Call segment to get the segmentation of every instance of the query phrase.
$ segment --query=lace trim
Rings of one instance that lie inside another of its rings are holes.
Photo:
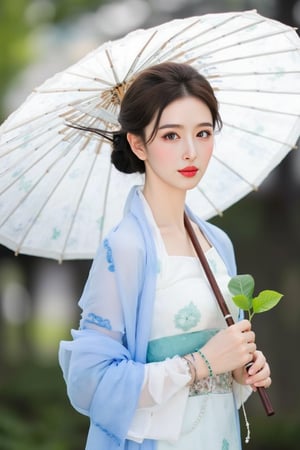
[[[226,373],[215,375],[211,377],[207,377],[195,382],[190,388],[189,396],[193,396],[202,395],[210,393],[218,393],[216,394],[228,393],[232,391],[232,376],[231,372],[226,372]]]

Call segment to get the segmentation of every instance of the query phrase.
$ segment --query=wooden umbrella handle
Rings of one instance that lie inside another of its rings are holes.
[[[184,221],[185,227],[188,233],[193,245],[202,265],[209,282],[211,286],[223,315],[228,326],[234,325],[234,321],[223,296],[217,283],[215,278],[197,238],[190,221],[188,218],[186,213],[184,213]],[[257,389],[258,394],[259,394],[267,415],[269,416],[274,415],[275,412],[265,388],[259,386]],[[246,366],[247,371],[251,367],[252,363]]]

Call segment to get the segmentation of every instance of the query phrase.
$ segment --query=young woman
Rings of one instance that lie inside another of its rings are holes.
[[[269,367],[263,354],[256,349],[255,336],[248,320],[238,320],[239,312],[232,302],[226,285],[236,269],[231,241],[223,231],[195,216],[185,205],[186,192],[200,182],[212,157],[215,130],[221,127],[216,98],[209,83],[188,64],[164,63],[145,70],[136,78],[124,96],[119,116],[120,130],[113,134],[112,164],[124,173],[145,172],[145,184],[130,191],[123,220],[113,229],[100,245],[79,304],[83,311],[79,329],[72,332],[73,341],[60,344],[60,360],[70,400],[75,409],[91,418],[86,450],[134,449],[183,450],[236,450],[241,448],[238,414],[237,410],[252,390],[259,386],[268,387],[271,383]],[[236,323],[227,327],[184,226],[184,210],[187,213]],[[254,362],[248,374],[244,367],[250,360]]]

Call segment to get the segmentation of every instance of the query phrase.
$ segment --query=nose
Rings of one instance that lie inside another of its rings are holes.
[[[193,161],[196,157],[197,156],[195,143],[194,143],[193,139],[189,139],[185,144],[185,147],[183,157],[184,160],[191,160]]]

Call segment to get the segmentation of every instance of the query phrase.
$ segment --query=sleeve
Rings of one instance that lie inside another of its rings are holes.
[[[246,401],[253,392],[252,388],[251,387],[247,385],[243,385],[238,383],[234,380],[233,381],[233,386],[232,384],[233,392],[237,409],[239,409],[243,403],[247,402]]]
[[[186,362],[181,357],[176,356],[162,362],[154,363],[148,363],[145,368],[145,374],[143,387],[140,395],[138,407],[136,411],[130,426],[127,437],[130,439],[140,443],[145,439],[155,439],[172,441],[176,441],[179,437],[182,426],[183,419],[189,392],[188,382],[190,381],[190,373]]]

